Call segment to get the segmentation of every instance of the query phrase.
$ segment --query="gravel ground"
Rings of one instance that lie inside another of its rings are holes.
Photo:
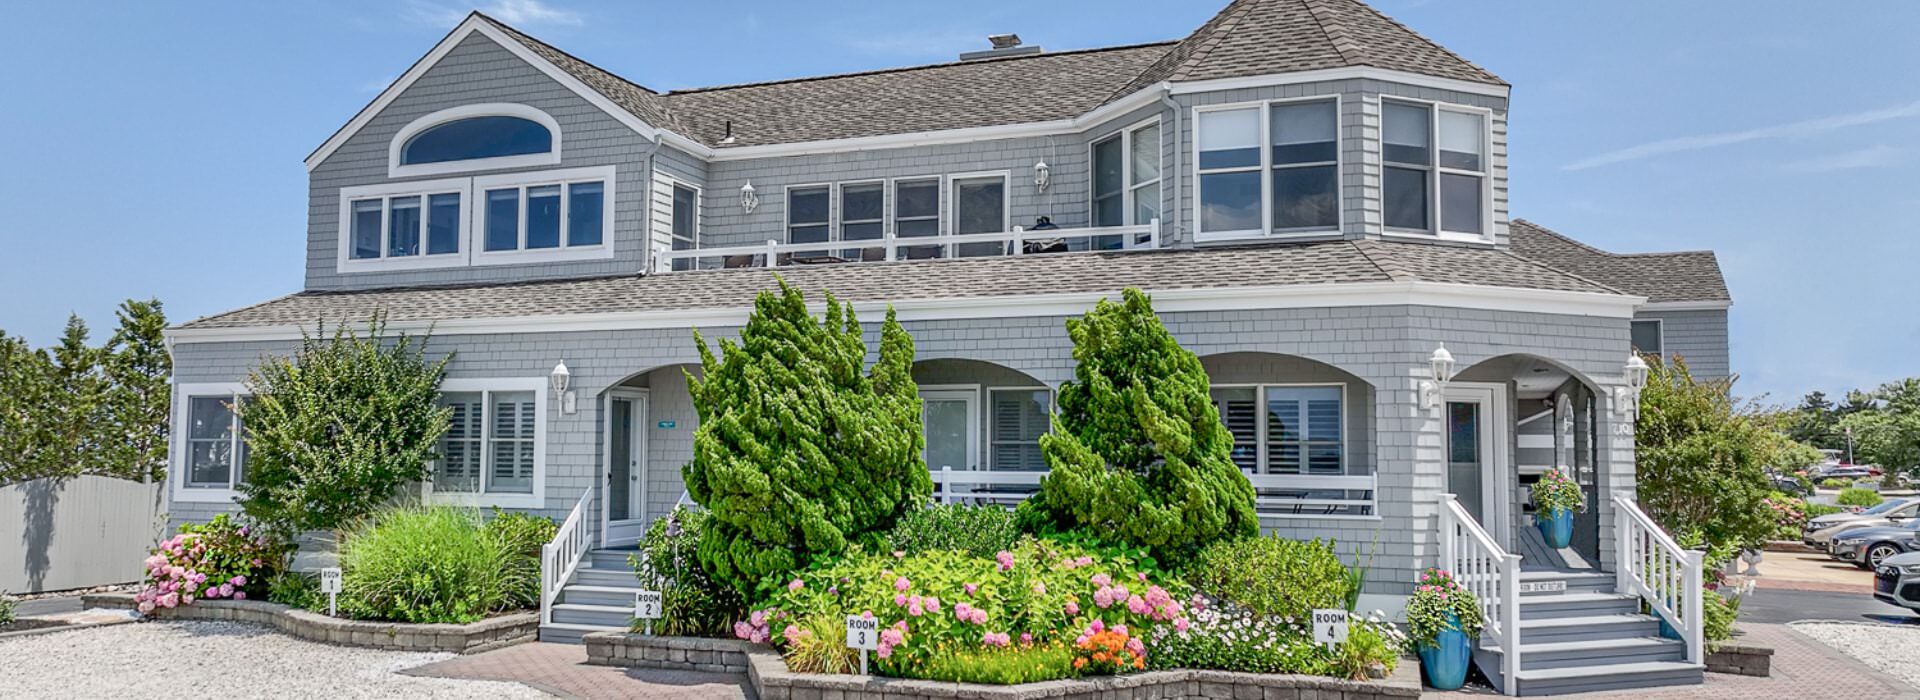
[[[451,654],[405,653],[332,646],[298,640],[257,626],[212,622],[150,622],[40,635],[0,642],[0,698],[218,697],[223,698],[550,698],[545,694],[515,683],[424,678],[401,675],[394,671],[452,658]]]
[[[1920,651],[1920,628],[1902,627],[1865,623],[1831,622],[1798,622],[1790,624],[1793,629],[1833,648],[1875,669],[1893,676],[1915,686],[1920,686],[1920,664],[1915,664],[1916,653]]]

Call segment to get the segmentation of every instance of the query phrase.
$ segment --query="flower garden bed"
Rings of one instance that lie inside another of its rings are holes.
[[[536,612],[513,613],[485,619],[469,624],[418,624],[360,621],[335,618],[285,605],[255,600],[201,600],[191,605],[156,609],[146,616],[156,619],[227,621],[267,625],[296,638],[332,644],[418,652],[478,653],[533,640],[537,637],[540,615]],[[135,609],[137,604],[132,594],[110,593],[83,596],[84,607]]]
[[[1417,663],[1402,663],[1384,679],[1357,681],[1315,676],[1176,669],[1010,685],[995,685],[888,678],[842,674],[792,673],[779,653],[769,646],[726,640],[601,633],[586,636],[590,664],[619,667],[661,668],[738,673],[744,668],[759,697],[765,700],[797,700],[801,698],[839,697],[851,700],[898,700],[926,698],[960,698],[1022,700],[1041,698],[1131,699],[1240,698],[1280,699],[1339,697],[1348,700],[1377,700],[1418,697],[1421,691]]]

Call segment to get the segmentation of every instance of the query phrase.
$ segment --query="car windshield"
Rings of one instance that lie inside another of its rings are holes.
[[[1862,511],[1863,514],[1874,515],[1885,513],[1898,508],[1906,504],[1906,500],[1890,500]]]

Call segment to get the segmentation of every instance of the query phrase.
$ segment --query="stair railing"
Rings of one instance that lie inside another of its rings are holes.
[[[1684,549],[1640,509],[1633,499],[1624,495],[1615,495],[1612,499],[1615,510],[1616,550],[1616,585],[1621,593],[1636,594],[1679,635],[1686,646],[1686,657],[1689,663],[1704,663],[1703,572],[1703,551]]]
[[[552,605],[562,588],[575,572],[590,548],[588,533],[585,523],[585,516],[593,495],[593,489],[591,484],[557,530],[553,539],[542,547],[541,572],[541,625],[552,624]]]
[[[1520,668],[1519,589],[1520,555],[1506,552],[1458,501],[1454,493],[1442,494],[1439,515],[1440,568],[1447,571],[1479,601],[1483,614],[1482,640],[1492,639],[1502,651],[1503,688],[1508,695],[1514,694]]]

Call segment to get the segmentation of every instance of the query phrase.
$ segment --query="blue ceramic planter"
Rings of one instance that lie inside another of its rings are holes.
[[[1433,645],[1420,645],[1417,651],[1428,685],[1438,690],[1454,690],[1464,686],[1471,657],[1471,643],[1467,635],[1461,632],[1458,618],[1450,613],[1448,617],[1449,627],[1438,633]]]
[[[1535,514],[1535,521],[1541,532],[1548,547],[1557,549],[1570,547],[1573,523],[1573,512],[1569,510],[1555,510]]]

